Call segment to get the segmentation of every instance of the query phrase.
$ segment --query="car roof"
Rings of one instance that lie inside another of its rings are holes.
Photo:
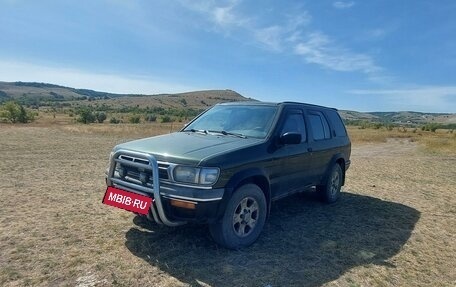
[[[216,105],[236,105],[243,106],[241,105],[258,106],[302,106],[321,109],[330,109],[338,111],[334,108],[317,105],[305,103],[295,102],[290,101],[280,102],[272,102],[252,101],[238,101],[236,102],[232,102],[220,103]]]

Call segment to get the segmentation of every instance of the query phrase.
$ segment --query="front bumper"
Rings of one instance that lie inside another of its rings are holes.
[[[183,224],[189,221],[203,223],[212,221],[216,218],[219,207],[224,194],[224,189],[200,188],[160,181],[157,161],[152,155],[126,150],[118,150],[113,154],[107,174],[106,179],[107,185],[117,187],[132,192],[148,196],[153,198],[153,202],[148,217],[159,224],[164,224],[170,226],[175,226]],[[138,167],[152,171],[152,186],[145,186],[126,181],[119,177],[115,176],[116,163]],[[119,157],[125,155],[130,157],[148,161],[148,165],[131,161],[127,162]],[[189,204],[195,208],[184,208],[175,202]]]

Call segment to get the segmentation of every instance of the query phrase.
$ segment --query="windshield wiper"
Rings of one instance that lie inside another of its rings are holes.
[[[223,135],[227,135],[234,136],[241,138],[246,138],[246,136],[242,134],[238,133],[229,132],[225,131],[220,131],[208,130],[208,132],[213,133],[218,133]]]
[[[190,132],[188,131],[192,132],[196,133],[195,132],[201,133],[208,134],[208,131],[207,130],[197,129],[199,130],[193,129],[189,129],[191,130],[183,130],[186,132]]]

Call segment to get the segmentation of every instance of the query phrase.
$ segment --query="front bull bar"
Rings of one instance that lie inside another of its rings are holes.
[[[183,221],[173,221],[168,219],[164,211],[162,202],[161,201],[160,193],[159,170],[157,161],[153,155],[122,149],[115,152],[112,156],[106,181],[108,186],[115,186],[142,195],[148,196],[152,193],[155,201],[151,205],[150,210],[155,221],[159,224],[164,224],[168,226],[177,226],[187,223]],[[115,172],[116,163],[119,163],[123,165],[127,165],[151,170],[153,179],[153,188],[143,186],[128,182],[114,176]],[[150,163],[147,165],[118,158],[122,155],[123,155],[146,160]]]

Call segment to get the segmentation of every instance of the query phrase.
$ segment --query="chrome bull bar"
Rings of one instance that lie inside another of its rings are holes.
[[[162,202],[161,201],[160,193],[159,170],[157,161],[153,155],[122,149],[115,152],[111,159],[107,179],[107,186],[116,186],[125,190],[148,196],[152,193],[155,201],[151,205],[150,210],[154,220],[159,224],[164,224],[168,226],[177,226],[187,223],[182,221],[172,221],[168,219],[164,211]],[[138,167],[150,170],[152,174],[153,187],[143,186],[133,183],[124,181],[120,178],[115,177],[115,169],[117,163],[128,166]],[[129,156],[135,158],[143,159],[148,161],[148,165],[137,163],[133,161],[125,160],[120,158],[121,155]]]

